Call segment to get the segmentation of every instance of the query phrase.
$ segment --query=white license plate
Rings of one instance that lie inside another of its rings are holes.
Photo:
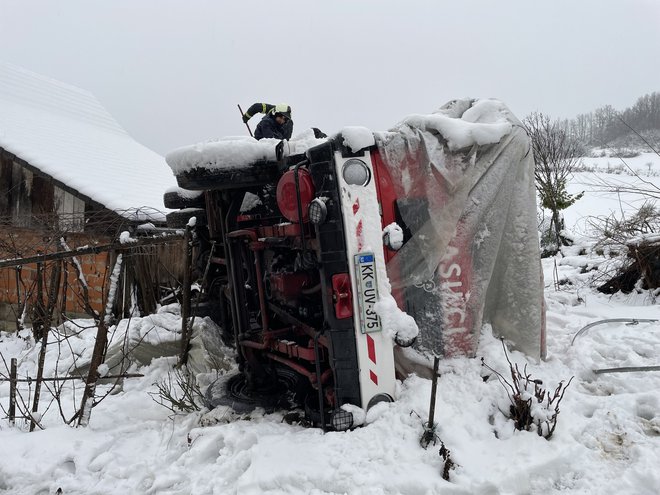
[[[382,331],[380,319],[374,310],[374,306],[378,298],[378,291],[376,275],[375,258],[373,253],[361,253],[354,256],[358,296],[361,333],[367,333]]]

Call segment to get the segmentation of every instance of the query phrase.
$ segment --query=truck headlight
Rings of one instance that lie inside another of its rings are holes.
[[[342,175],[346,183],[352,185],[365,186],[369,183],[371,176],[370,170],[364,161],[357,159],[349,159],[344,164],[342,170]]]
[[[327,209],[326,202],[320,198],[316,198],[310,202],[308,209],[308,213],[309,219],[314,225],[319,225],[323,223],[326,219],[327,215]]]
[[[339,431],[347,431],[352,427],[354,422],[353,415],[351,412],[341,409],[337,409],[334,413],[331,418],[331,424],[334,430]]]

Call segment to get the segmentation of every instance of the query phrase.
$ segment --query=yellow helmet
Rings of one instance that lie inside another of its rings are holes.
[[[288,118],[289,119],[291,119],[291,108],[288,104],[282,103],[276,105],[275,106],[272,111],[274,115],[276,115],[280,114]]]

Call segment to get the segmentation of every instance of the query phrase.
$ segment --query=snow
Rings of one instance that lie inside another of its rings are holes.
[[[55,179],[108,208],[132,219],[164,221],[162,198],[163,191],[177,183],[161,156],[132,139],[91,93],[73,86],[36,74],[10,64],[0,63],[0,146]]]
[[[177,186],[173,186],[165,190],[165,193],[176,193],[180,197],[188,199],[193,199],[197,198],[203,194],[204,194],[204,191],[194,191],[188,190]]]
[[[109,371],[109,367],[107,364],[103,363],[97,368],[98,373],[100,377],[104,377],[108,375]]]
[[[583,335],[571,346],[572,336],[588,322],[614,316],[657,317],[657,305],[649,304],[646,295],[605,297],[586,287],[588,275],[571,266],[560,266],[561,273],[577,285],[562,291],[547,288],[549,360],[538,364],[515,352],[510,355],[551,389],[561,380],[576,376],[562,401],[557,430],[549,442],[534,433],[515,431],[503,414],[509,403],[503,388],[492,377],[484,382],[485,372],[478,359],[457,358],[441,361],[436,412],[437,431],[457,465],[448,483],[439,476],[442,466],[437,444],[424,451],[418,444],[429,403],[430,381],[413,375],[399,384],[395,403],[381,403],[363,417],[354,411],[366,425],[346,433],[327,433],[282,422],[283,413],[231,416],[225,411],[175,415],[151,401],[147,393],[156,390],[153,384],[166,378],[174,359],[158,358],[137,370],[146,377],[126,380],[119,394],[109,396],[93,410],[89,428],[65,427],[52,409],[43,416],[45,430],[31,433],[0,420],[0,439],[4,453],[0,471],[0,493],[15,494],[54,493],[60,486],[65,494],[186,493],[308,494],[380,493],[599,494],[619,493],[656,494],[660,489],[657,461],[660,450],[660,373],[593,374],[592,369],[627,364],[656,364],[660,349],[660,327],[652,325],[633,327],[617,324]],[[18,336],[1,334],[0,353],[19,357],[21,375],[34,371],[39,350]],[[478,354],[502,373],[507,370],[500,343],[485,327]],[[177,334],[181,320],[173,313],[159,313],[160,325],[148,333],[155,339]],[[93,328],[70,339],[76,352],[91,355]],[[123,320],[125,327],[155,328],[148,318]],[[6,408],[9,384],[0,383],[0,402]],[[551,281],[554,259],[543,260],[547,279]],[[47,373],[53,373],[51,349],[47,361]]]
[[[114,304],[117,292],[119,277],[121,273],[123,258],[123,254],[118,254],[109,280],[110,287],[109,287],[105,310],[104,311],[104,320],[106,324],[109,324],[112,316],[112,308]]]
[[[120,234],[119,239],[120,244],[125,244],[136,243],[137,239],[136,238],[132,238],[130,232],[126,231],[122,231]]]
[[[230,136],[178,148],[166,154],[166,160],[175,175],[179,175],[191,169],[201,169],[212,170],[241,168],[262,161],[276,162],[276,147],[281,141],[277,139],[265,139],[257,140],[248,136]],[[323,143],[326,139],[318,139],[314,137],[313,130],[308,129],[289,140],[284,142],[284,155],[289,156],[303,153],[311,147]]]
[[[356,126],[346,126],[339,132],[343,138],[343,144],[349,148],[354,153],[371,146],[375,146],[375,141],[373,133],[368,128]]]
[[[449,149],[453,151],[470,147],[476,144],[481,145],[498,143],[503,137],[511,132],[512,125],[509,119],[510,113],[504,104],[496,100],[478,100],[462,114],[461,118],[457,118],[451,113],[453,109],[444,107],[436,113],[428,115],[411,115],[405,118],[403,123],[411,127],[426,131],[435,131],[440,133],[447,141]],[[464,101],[458,100],[455,102],[460,103]]]
[[[584,191],[584,196],[573,205],[563,212],[566,224],[566,229],[570,234],[580,237],[594,237],[593,223],[603,218],[613,216],[619,219],[629,216],[653,196],[656,207],[658,194],[660,190],[660,156],[646,152],[635,157],[622,160],[614,156],[592,157],[581,158],[576,172],[568,183],[568,192],[575,195]],[[638,194],[643,191],[647,191],[647,195]]]
[[[236,168],[261,161],[276,161],[276,146],[280,141],[276,139],[263,139],[259,141],[249,137],[237,137],[214,141],[210,141],[176,149],[166,154],[166,160],[175,175],[181,174],[187,170],[195,168],[204,168],[210,170]]]
[[[404,236],[402,228],[395,222],[393,222],[385,227],[383,230],[383,238],[387,238],[387,244],[394,250],[400,249],[403,244]]]
[[[242,203],[240,209],[240,213],[245,213],[250,211],[263,204],[258,195],[250,192],[246,192]]]
[[[411,316],[399,309],[394,298],[389,293],[381,294],[378,301],[374,306],[374,310],[380,317],[384,333],[393,339],[397,337],[399,342],[409,342],[417,336],[419,332],[416,322]]]

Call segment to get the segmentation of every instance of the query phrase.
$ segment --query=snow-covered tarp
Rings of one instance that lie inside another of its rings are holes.
[[[515,347],[531,356],[543,357],[545,353],[543,286],[537,229],[533,158],[529,138],[521,124],[502,102],[495,100],[453,100],[432,115],[411,115],[390,131],[376,134],[376,144],[391,176],[397,199],[397,207],[409,237],[388,265],[388,272],[393,288],[403,291],[407,312],[415,318],[420,328],[419,348],[443,355],[475,355],[482,323],[490,322],[496,335],[511,341]]]
[[[163,157],[134,140],[114,119],[92,94],[87,91],[6,63],[0,63],[0,146],[41,171],[109,209],[135,220],[164,220],[163,191],[177,184],[167,167]]]

